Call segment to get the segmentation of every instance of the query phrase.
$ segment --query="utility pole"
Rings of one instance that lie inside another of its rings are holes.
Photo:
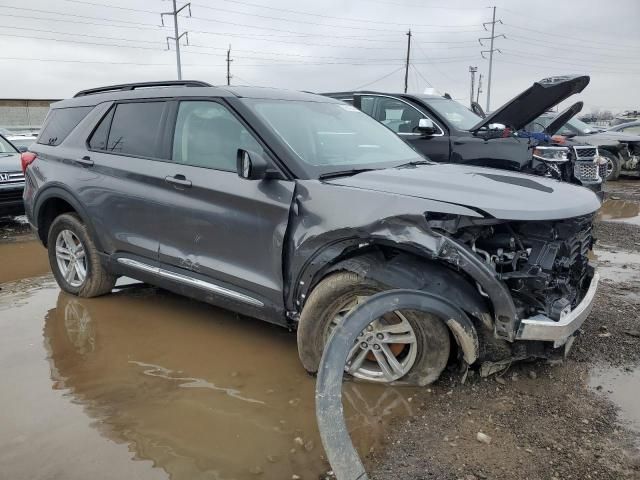
[[[480,38],[479,41],[480,45],[483,46],[482,40],[490,40],[490,49],[488,50],[481,51],[481,57],[486,58],[483,53],[489,53],[489,67],[487,87],[487,95],[486,108],[487,114],[490,110],[490,100],[492,77],[493,54],[495,50],[502,53],[499,49],[494,49],[494,39],[501,37],[506,38],[505,34],[495,35],[495,27],[496,23],[503,24],[502,20],[496,20],[496,6],[492,7],[493,11],[492,21],[483,23],[483,27],[487,32],[487,25],[491,24],[491,36],[489,37]]]
[[[410,56],[411,40],[412,34],[410,29],[406,34],[408,38],[407,45],[407,51],[405,69],[404,89],[404,93],[407,93],[408,87],[408,76],[409,68]]]
[[[182,75],[180,51],[180,41],[183,36],[186,37],[186,43],[188,46],[188,32],[179,33],[178,20],[178,14],[187,7],[190,18],[191,14],[191,4],[187,3],[177,9],[176,0],[172,0],[173,6],[173,11],[161,13],[161,22],[164,27],[164,16],[166,15],[173,16],[174,30],[174,37],[166,37],[167,43],[167,49],[170,50],[169,40],[175,41],[176,59],[178,80],[182,80]]]
[[[230,44],[227,52],[227,56],[226,60],[227,64],[227,85],[230,86],[230,81],[232,77],[230,73],[230,65],[233,60],[230,58],[231,46]]]
[[[471,75],[470,96],[470,107],[474,100],[474,97],[475,75],[478,69],[477,67],[469,66],[469,71]]]
[[[482,91],[482,80],[483,76],[481,73],[479,76],[478,84],[478,88],[476,94],[476,103],[479,103],[479,98],[480,94]]]

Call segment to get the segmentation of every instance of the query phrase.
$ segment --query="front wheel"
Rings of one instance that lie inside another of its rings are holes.
[[[354,377],[370,382],[383,383],[396,382],[424,386],[435,381],[447,365],[450,351],[450,339],[448,329],[442,320],[427,313],[414,311],[394,311],[374,320],[361,334],[350,352],[345,371]],[[297,335],[299,355],[305,369],[311,373],[317,372],[325,345],[332,331],[356,305],[371,295],[392,288],[350,272],[339,272],[330,275],[321,281],[311,293],[301,314]]]
[[[605,150],[601,150],[599,154],[605,158],[607,162],[606,175],[606,181],[613,181],[617,180],[620,174],[621,168],[621,164],[620,160],[618,156],[612,153]]]
[[[85,226],[77,215],[72,213],[67,213],[59,216],[52,222],[48,235],[48,256],[52,271],[60,288],[66,292],[82,297],[93,297],[105,294],[111,291],[115,284],[116,277],[107,272],[101,264],[98,252]]]

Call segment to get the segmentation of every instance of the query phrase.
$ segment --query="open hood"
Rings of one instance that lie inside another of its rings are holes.
[[[582,91],[590,82],[590,76],[556,76],[542,79],[492,113],[487,115],[483,120],[473,127],[470,131],[476,131],[496,123],[505,125],[515,130],[519,130],[551,108],[573,95]]]
[[[581,101],[575,103],[563,111],[555,117],[550,124],[546,127],[544,132],[549,135],[555,135],[562,127],[568,121],[576,115],[582,110],[584,103]]]
[[[533,221],[564,219],[593,213],[600,208],[600,202],[592,191],[586,188],[542,177],[495,169],[455,164],[422,165],[415,168],[391,168],[364,172],[356,175],[329,180],[325,183],[420,198],[453,204],[482,211],[495,218],[506,220]]]

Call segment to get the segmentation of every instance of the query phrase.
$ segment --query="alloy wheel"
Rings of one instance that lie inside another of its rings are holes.
[[[363,330],[348,355],[345,371],[354,377],[372,382],[388,383],[398,380],[407,374],[415,363],[418,348],[416,336],[412,326],[405,316],[399,311],[394,311],[376,319]],[[338,311],[330,325],[330,332],[341,322],[356,305],[367,297],[360,296],[351,300]]]
[[[56,239],[55,252],[57,264],[61,274],[67,283],[71,286],[77,288],[81,286],[85,282],[87,274],[87,259],[85,249],[77,235],[70,230],[65,229],[60,231]]]

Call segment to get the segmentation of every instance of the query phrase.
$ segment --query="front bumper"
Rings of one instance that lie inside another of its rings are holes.
[[[599,274],[595,272],[588,289],[583,299],[574,309],[559,320],[555,321],[548,317],[540,314],[521,321],[516,336],[516,340],[522,340],[553,341],[555,349],[565,344],[582,325],[590,313],[592,309],[599,279]]]

